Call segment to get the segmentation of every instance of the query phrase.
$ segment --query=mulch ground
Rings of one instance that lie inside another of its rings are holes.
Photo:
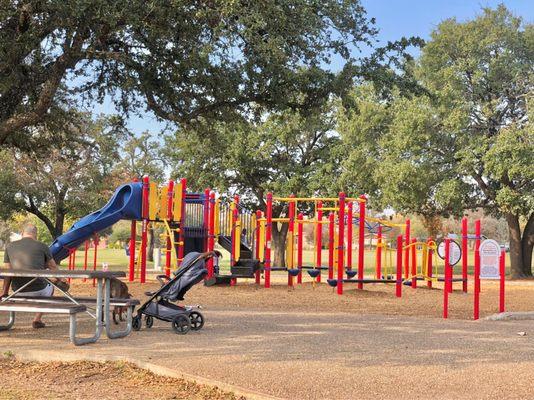
[[[53,362],[45,363],[21,362],[12,357],[4,356],[0,361],[0,370],[1,382],[0,399],[4,400],[63,399],[90,399],[94,398],[105,399],[191,399],[232,400],[239,399],[232,394],[222,391],[216,388],[194,383],[180,379],[159,376],[138,368],[128,363],[118,362],[101,363],[97,362],[81,362],[65,363]]]

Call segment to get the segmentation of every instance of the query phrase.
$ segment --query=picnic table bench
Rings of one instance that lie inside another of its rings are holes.
[[[72,343],[78,345],[96,342],[100,337],[105,327],[107,338],[113,339],[127,336],[132,331],[132,320],[133,308],[140,303],[135,299],[110,299],[110,279],[126,276],[124,272],[116,271],[75,271],[61,270],[57,271],[45,270],[0,270],[0,277],[16,277],[34,278],[18,290],[8,296],[3,297],[0,301],[0,311],[9,311],[9,320],[7,325],[0,325],[0,331],[10,329],[15,321],[15,312],[22,312],[32,313],[37,312],[63,314],[68,314],[70,319],[70,327],[69,336]],[[96,298],[90,297],[74,297],[57,286],[53,280],[58,279],[95,279],[97,283],[97,293]],[[57,296],[43,297],[24,296],[23,288],[39,278],[46,280],[62,293],[64,297]],[[95,320],[95,333],[92,337],[77,338],[77,315],[84,312],[89,313]],[[110,312],[112,307],[121,306],[127,308],[126,328],[121,331],[111,331]],[[86,304],[94,304],[93,313]]]

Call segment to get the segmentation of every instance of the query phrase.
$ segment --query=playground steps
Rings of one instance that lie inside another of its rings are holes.
[[[240,259],[235,265],[231,267],[231,274],[225,275],[219,274],[215,274],[212,278],[205,280],[205,286],[224,285],[230,285],[232,279],[239,278],[254,278],[256,273],[260,268],[260,263],[258,260],[248,259]]]
[[[218,243],[226,250],[231,253],[232,251],[232,243],[231,236],[225,236],[221,235],[219,236],[218,237]],[[240,254],[240,258],[243,259],[251,259],[253,258],[252,251],[250,248],[245,245],[246,244],[241,243]]]

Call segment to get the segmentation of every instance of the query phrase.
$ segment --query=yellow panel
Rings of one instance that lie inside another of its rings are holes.
[[[220,199],[217,199],[215,203],[214,213],[215,211],[214,220],[214,226],[215,224],[214,230],[214,234],[216,237],[220,235]]]
[[[160,220],[167,219],[167,207],[168,201],[167,196],[168,192],[168,188],[167,186],[160,188],[160,204],[159,211],[158,215]]]
[[[294,251],[294,235],[292,232],[288,232],[287,239],[286,256],[286,260],[287,268],[291,270],[294,266],[294,262],[293,264],[294,259],[293,255]]]
[[[174,191],[173,212],[173,220],[176,221],[180,221],[182,213],[182,199],[183,195],[182,190],[182,184],[181,182],[177,184],[176,183]]]
[[[158,185],[154,182],[150,182],[149,187],[149,219],[151,220],[155,220],[156,218],[159,207]]]
[[[262,219],[260,222],[260,228],[259,243],[257,244],[259,252],[259,259],[262,263],[264,260],[264,253],[265,247],[264,249],[265,243],[265,223]]]
[[[237,261],[240,259],[241,239],[241,221],[238,219],[235,224],[234,241],[234,245],[235,261]]]

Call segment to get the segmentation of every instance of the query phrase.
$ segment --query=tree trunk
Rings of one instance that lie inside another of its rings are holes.
[[[523,265],[523,257],[521,237],[521,231],[519,221],[519,217],[516,215],[508,213],[506,216],[506,220],[508,224],[510,245],[510,250],[511,274],[512,278],[524,278],[533,274],[529,271],[529,273],[525,273],[525,269]]]
[[[283,223],[281,224],[277,223],[273,223],[272,228],[273,253],[274,255],[273,262],[272,266],[277,267],[285,267],[286,265],[285,258],[286,240],[288,229],[288,223]]]
[[[523,272],[528,276],[532,276],[532,257],[534,245],[534,213],[529,218],[523,232],[521,244],[522,249],[523,263]]]
[[[55,222],[54,232],[53,233],[51,232],[54,239],[55,239],[63,234],[64,225],[65,217],[65,212],[63,211],[58,211],[60,210],[56,211]]]

